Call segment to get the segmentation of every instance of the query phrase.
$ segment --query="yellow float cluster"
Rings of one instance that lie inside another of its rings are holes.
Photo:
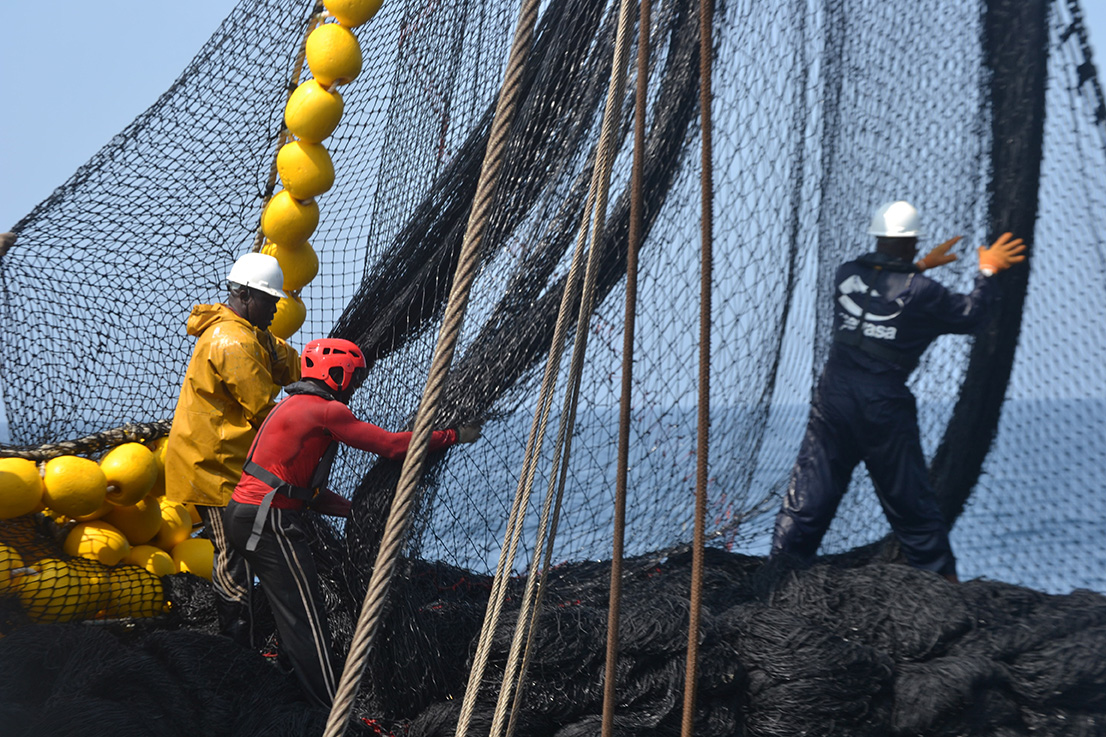
[[[261,216],[261,228],[265,241],[261,252],[276,257],[284,275],[283,291],[287,294],[280,301],[269,331],[285,340],[300,329],[306,318],[306,307],[299,293],[319,272],[318,256],[308,240],[319,223],[319,209],[315,199],[333,187],[336,172],[329,154],[323,143],[335,130],[343,113],[344,101],[337,88],[354,80],[361,72],[363,60],[359,43],[351,30],[371,20],[382,4],[382,0],[325,0],[324,21],[309,33],[305,45],[305,58],[312,77],[297,86],[288,99],[284,113],[285,128],[292,138],[277,152],[276,167],[283,188],[269,200]]]
[[[0,520],[32,519],[37,513],[51,520],[63,536],[58,539],[65,554],[29,548],[25,540],[0,539],[0,597],[17,596],[30,620],[38,622],[61,622],[87,618],[153,616],[164,612],[165,601],[160,576],[187,571],[211,580],[213,548],[209,539],[191,537],[200,517],[194,508],[164,499],[164,451],[167,437],[148,444],[126,443],[113,448],[97,461],[74,455],[59,456],[40,464],[20,458],[0,458]]]

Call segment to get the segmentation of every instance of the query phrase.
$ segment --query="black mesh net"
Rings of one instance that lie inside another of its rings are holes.
[[[714,265],[708,537],[722,571],[767,552],[770,527],[798,447],[812,386],[828,349],[830,279],[836,263],[868,250],[868,216],[880,202],[903,197],[919,207],[929,245],[961,233],[974,249],[1008,228],[1031,243],[1030,269],[1004,281],[1002,314],[982,337],[944,337],[930,349],[911,381],[932,476],[950,518],[962,578],[984,577],[1061,595],[1079,587],[1106,592],[1100,469],[1106,458],[1101,420],[1106,388],[1101,320],[1106,113],[1076,1],[887,2],[719,2],[714,37]],[[0,379],[14,443],[32,445],[171,416],[191,347],[183,326],[193,303],[222,301],[228,265],[254,245],[263,204],[281,185],[270,178],[286,100],[315,3],[243,0],[164,96],[15,227],[19,240],[0,260]],[[600,0],[560,0],[543,5],[460,345],[437,425],[484,421],[484,439],[432,459],[406,552],[409,557],[366,699],[410,717],[455,692],[501,543],[591,174],[610,69],[618,5]],[[332,334],[357,341],[371,359],[371,371],[350,405],[359,416],[389,429],[408,428],[421,394],[478,176],[518,9],[516,2],[445,3],[396,0],[356,32],[366,63],[361,76],[342,89],[346,112],[326,144],[338,177],[318,200],[322,219],[310,241],[320,257],[320,275],[302,291],[308,317],[292,344]],[[631,423],[627,553],[638,558],[640,575],[688,548],[694,507],[699,224],[698,7],[694,0],[662,0],[652,10],[645,201]],[[592,320],[555,559],[566,562],[580,588],[602,578],[577,567],[610,556],[635,74],[630,71],[601,251],[598,310]],[[348,642],[399,466],[343,449],[332,484],[355,499],[355,522],[347,529],[320,525],[318,551],[342,648]],[[831,715],[809,710],[810,723],[891,723],[888,646],[810,664],[824,686],[842,675],[872,681]],[[866,474],[858,472],[822,548],[826,554],[865,549],[889,534]],[[626,668],[642,707],[623,719],[626,733],[670,729],[673,656],[657,652]],[[718,684],[758,683],[763,699],[745,710],[749,734],[790,734],[797,728],[768,706],[803,663],[772,665],[767,655],[742,676],[717,672]],[[772,616],[811,618],[805,609],[778,615],[755,609],[718,618],[718,647],[793,646],[774,635]],[[590,717],[535,713],[533,733],[597,734]],[[964,249],[936,278],[960,292],[970,288],[976,254]],[[702,723],[724,735],[742,708],[727,686]],[[999,610],[1018,594],[1005,584],[965,595]],[[959,733],[956,720],[918,726],[896,712],[896,729]],[[767,583],[719,598],[719,612],[753,600]],[[427,735],[457,716],[436,706],[421,717]],[[427,665],[416,677],[388,673],[401,656]],[[941,670],[905,672],[920,697]],[[1020,721],[1042,729],[1062,718],[1041,707]],[[593,704],[598,682],[578,681],[572,703]],[[947,697],[954,703],[986,678],[960,670],[965,689]],[[534,485],[543,491],[551,471],[547,446]],[[570,587],[560,600],[599,605]]]

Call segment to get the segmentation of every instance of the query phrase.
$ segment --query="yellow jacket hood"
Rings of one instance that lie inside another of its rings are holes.
[[[206,304],[194,305],[186,324],[186,331],[189,336],[198,337],[207,329],[218,323],[227,321],[236,323],[257,333],[255,328],[244,318],[238,315],[225,304],[210,305]]]

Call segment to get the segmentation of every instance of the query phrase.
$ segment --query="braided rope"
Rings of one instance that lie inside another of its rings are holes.
[[[539,5],[538,0],[526,0],[522,7],[509,58],[506,75],[497,104],[479,181],[428,379],[415,421],[411,440],[342,676],[323,737],[340,737],[345,731],[369,650],[378,631],[384,605],[406,532],[426,457],[433,423],[453,355],[479,261],[479,246],[485,232],[511,123],[517,107],[521,74],[531,43]]]
[[[486,613],[474,658],[458,724],[457,737],[464,737],[471,719],[494,633],[499,620],[506,595],[506,583],[513,565],[521,535],[522,521],[528,507],[536,470],[536,460],[544,441],[559,367],[567,335],[570,306],[579,296],[582,284],[579,274],[586,243],[586,237],[597,194],[598,180],[593,175],[584,209],[586,216],[582,218],[554,329],[554,333],[547,358],[535,414],[528,437],[518,484],[508,517],[503,546],[493,581]]]
[[[569,307],[579,294],[581,284],[579,270],[582,263],[588,220],[586,216],[581,222],[559,309],[550,350],[548,354],[537,406],[528,438],[518,484],[507,522],[501,554],[493,581],[485,616],[477,646],[458,722],[457,737],[464,737],[471,719],[477,694],[506,594],[506,584],[517,550],[521,534],[522,519],[528,506],[534,479],[538,451],[543,446],[553,394],[568,328]],[[591,213],[593,209],[597,184],[593,176],[584,212]]]
[[[713,52],[712,35],[713,0],[700,0],[700,97],[702,140],[701,165],[701,254],[699,376],[697,446],[696,503],[693,539],[689,629],[681,736],[690,737],[694,734],[694,716],[698,670],[698,643],[701,618],[708,470],[710,407],[710,368],[712,252],[713,227],[712,214],[713,190],[711,108],[712,99],[711,78]]]
[[[128,442],[148,442],[168,434],[171,424],[171,420],[149,423],[129,423],[123,426],[71,440],[34,446],[19,446],[0,444],[0,458],[22,458],[39,462],[65,455],[89,455]]]
[[[487,607],[458,721],[456,737],[465,737],[475,708],[475,702],[486,665],[492,642],[506,596],[506,585],[519,545],[523,517],[528,506],[536,471],[536,459],[544,440],[554,391],[568,327],[569,308],[580,292],[579,272],[591,216],[598,194],[598,178],[593,173],[584,210],[586,216],[582,218],[556,321],[539,393],[538,403],[529,433],[518,484],[508,517],[501,554],[494,577]]]
[[[619,649],[622,568],[624,548],[628,466],[629,434],[636,318],[638,268],[638,253],[641,239],[644,161],[645,108],[647,103],[648,69],[650,50],[651,0],[641,0],[640,7],[637,73],[635,96],[634,150],[631,177],[630,215],[626,270],[627,276],[624,317],[623,352],[619,421],[619,441],[616,464],[616,487],[613,532],[603,705],[601,737],[612,737],[614,730],[614,717],[616,697],[616,671]]]
[[[491,737],[499,737],[513,684],[515,684],[513,706],[507,733],[512,734],[521,702],[525,674],[528,669],[540,606],[551,561],[571,451],[572,431],[575,423],[589,332],[587,328],[594,310],[599,256],[605,222],[609,188],[615,153],[614,139],[621,122],[621,110],[626,81],[634,0],[622,0],[607,95],[593,180],[597,193],[594,209],[589,218],[591,222],[590,249],[581,302],[578,309],[577,323],[564,410],[561,416],[552,467],[560,472],[551,474],[534,547],[536,562],[538,552],[544,550],[544,560],[540,570],[533,566],[525,588],[490,733]],[[551,505],[554,509],[552,526],[548,522]],[[544,540],[548,527],[549,539]]]

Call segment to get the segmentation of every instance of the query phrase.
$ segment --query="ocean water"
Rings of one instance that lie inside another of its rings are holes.
[[[1106,400],[1007,401],[997,437],[965,511],[953,526],[952,539],[961,577],[999,580],[1053,593],[1086,588],[1106,593],[1106,431]],[[807,406],[781,407],[767,420],[735,407],[712,408],[708,528],[712,543],[740,553],[766,555],[773,521],[805,424]],[[437,490],[433,515],[426,521],[420,554],[479,570],[494,570],[502,546],[504,524],[515,489],[530,417],[521,415],[488,426],[480,443],[451,451],[450,469]],[[631,452],[626,550],[631,555],[658,550],[691,539],[694,514],[695,410],[666,410],[635,415],[636,442]],[[584,411],[577,420],[555,560],[593,560],[609,558],[617,441],[616,408]],[[822,552],[838,552],[882,538],[890,532],[864,468],[860,465],[824,543]],[[531,512],[522,530],[523,551],[513,567],[520,572],[528,566],[529,545],[537,529],[537,511],[548,484],[548,450],[537,472]],[[923,447],[929,455],[937,447],[948,411],[947,407],[920,407],[923,428]],[[758,444],[751,441],[750,427],[759,422],[765,429]]]
[[[966,509],[951,531],[961,577],[1000,580],[1052,593],[1067,593],[1079,587],[1106,592],[1106,399],[1008,400],[997,436]],[[781,407],[765,419],[733,406],[712,409],[708,528],[712,544],[754,556],[768,553],[771,528],[805,423],[806,405]],[[481,442],[451,451],[449,468],[436,492],[432,514],[423,521],[420,554],[475,570],[495,571],[531,418],[521,411],[504,421],[488,424]],[[695,412],[692,408],[636,411],[632,420],[636,439],[630,459],[627,555],[647,553],[690,540],[694,516]],[[578,416],[555,556],[558,561],[609,559],[617,444],[617,409],[589,409]],[[876,540],[891,532],[861,465],[826,537],[823,552],[838,552]],[[529,547],[536,534],[539,506],[547,488],[550,451],[547,446],[534,486],[534,500],[522,533],[522,551],[514,567],[521,572],[529,563]],[[949,407],[920,407],[920,416],[939,429],[923,434],[923,447],[932,454]],[[334,488],[348,492],[355,483],[350,473],[336,476]],[[5,418],[0,415],[0,438],[10,438]],[[750,442],[756,427],[764,428],[759,445]],[[556,421],[550,426],[548,447],[556,433]],[[751,446],[756,448],[757,463],[749,463]]]
[[[999,432],[965,511],[953,529],[952,540],[962,574],[1012,582],[1053,593],[1067,593],[1077,587],[1106,593],[1106,399],[1008,400],[1004,407]]]

